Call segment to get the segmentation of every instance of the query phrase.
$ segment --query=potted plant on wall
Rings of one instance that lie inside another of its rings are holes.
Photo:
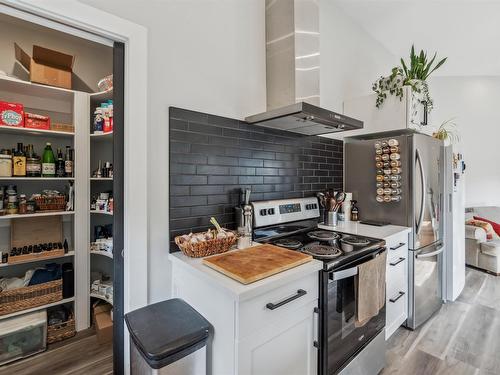
[[[376,101],[376,107],[380,108],[384,102],[388,95],[394,95],[402,100],[403,98],[404,87],[408,86],[412,88],[413,102],[415,107],[418,102],[424,105],[429,112],[433,106],[433,101],[430,95],[427,80],[432,73],[439,68],[446,62],[447,58],[444,58],[435,64],[437,53],[429,60],[426,51],[422,50],[416,55],[414,46],[412,45],[410,53],[410,59],[408,63],[402,58],[400,59],[401,65],[393,68],[390,75],[386,77],[380,77],[373,85],[372,89],[377,94]],[[412,109],[412,117],[416,114],[416,107]]]

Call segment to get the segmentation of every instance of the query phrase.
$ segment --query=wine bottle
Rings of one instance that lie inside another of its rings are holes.
[[[57,150],[56,175],[58,177],[65,177],[65,162],[63,158],[62,150],[59,147]]]
[[[70,146],[66,146],[66,151],[64,164],[65,172],[66,177],[73,177],[73,149],[70,148]]]
[[[47,142],[43,153],[42,160],[42,176],[45,177],[55,177],[56,166],[55,159],[53,151],[51,147],[51,143]]]

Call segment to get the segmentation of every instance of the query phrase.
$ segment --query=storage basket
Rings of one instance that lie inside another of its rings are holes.
[[[76,335],[75,322],[74,315],[72,312],[68,320],[64,322],[52,325],[48,325],[47,334],[47,344],[51,344],[57,342],[70,338]]]
[[[222,253],[226,252],[237,242],[237,236],[234,232],[234,236],[224,238],[220,239],[213,239],[200,242],[193,244],[189,242],[181,242],[181,236],[177,236],[174,240],[176,244],[182,252],[186,255],[190,257],[196,258],[208,256]]]
[[[59,195],[57,196],[45,196],[35,197],[36,207],[37,211],[64,211],[66,208],[66,197],[63,195]]]
[[[24,287],[6,291],[0,292],[0,316],[24,310],[59,301],[63,299],[62,292],[62,279],[57,280],[37,285]]]

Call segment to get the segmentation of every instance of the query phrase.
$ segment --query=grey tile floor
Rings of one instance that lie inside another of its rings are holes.
[[[425,324],[415,331],[411,331],[401,328],[388,340],[387,367],[382,371],[383,375],[395,374],[418,375],[500,375],[500,277],[493,276],[476,270],[467,268],[466,275],[466,286],[456,302],[445,304],[438,313]]]

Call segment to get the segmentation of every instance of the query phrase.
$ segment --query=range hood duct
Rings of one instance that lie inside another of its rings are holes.
[[[267,111],[256,115],[250,116],[245,119],[250,124],[308,135],[317,135],[363,128],[363,122],[328,110],[320,107],[320,43],[319,20],[319,0],[266,0],[266,77]]]

